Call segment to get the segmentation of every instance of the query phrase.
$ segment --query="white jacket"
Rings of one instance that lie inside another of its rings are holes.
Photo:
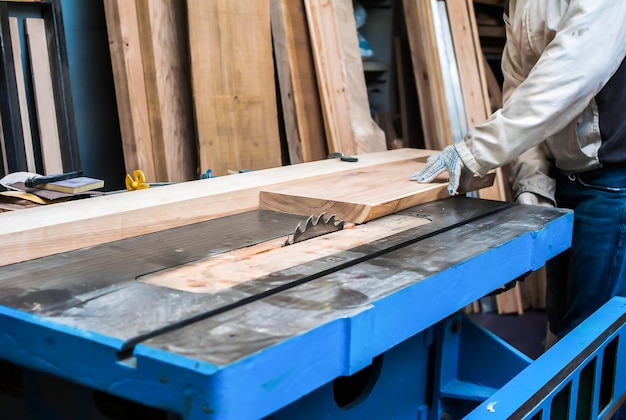
[[[504,100],[503,108],[495,112],[487,122],[469,130],[463,141],[454,144],[467,168],[482,177],[487,171],[513,161],[519,156],[514,190],[516,196],[524,192],[533,192],[554,201],[554,182],[549,173],[555,167],[564,175],[601,167],[597,152],[601,144],[598,111],[594,99],[620,66],[626,55],[626,0],[510,0],[508,16],[505,15],[507,40],[502,59],[502,68],[504,76],[503,96]]]

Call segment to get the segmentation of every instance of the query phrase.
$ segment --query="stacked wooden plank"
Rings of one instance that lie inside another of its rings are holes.
[[[217,1],[189,0],[182,2],[171,0],[104,0],[126,168],[129,172],[141,168],[149,181],[174,181],[194,179],[208,170],[218,176],[245,170],[255,170],[326,158],[329,151],[353,154],[386,150],[384,134],[371,118],[351,1],[331,2],[271,0],[252,2],[243,0]],[[289,159],[285,161],[280,139],[279,109],[281,113]]]
[[[104,1],[123,148],[126,169],[130,172],[141,168],[149,181],[183,181],[197,178],[196,149],[195,131],[193,127],[193,113],[189,85],[188,49],[185,29],[186,13],[180,2],[167,0],[143,1],[104,0]]]

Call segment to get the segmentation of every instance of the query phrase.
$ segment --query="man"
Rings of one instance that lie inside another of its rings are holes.
[[[507,40],[502,59],[504,105],[483,124],[469,130],[462,141],[433,156],[422,170],[410,178],[427,183],[444,170],[449,172],[449,194],[456,194],[460,177],[475,174],[482,176],[492,169],[514,161],[515,180],[513,188],[517,203],[555,205],[575,210],[572,249],[548,263],[547,309],[550,329],[561,338],[613,296],[626,296],[626,63],[626,0],[510,0],[505,9]]]

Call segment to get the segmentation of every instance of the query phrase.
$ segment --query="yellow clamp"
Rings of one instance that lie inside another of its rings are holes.
[[[132,178],[129,173],[126,176],[125,182],[127,190],[131,191],[149,188],[150,185],[146,183],[146,179],[144,173],[140,170],[134,170]]]

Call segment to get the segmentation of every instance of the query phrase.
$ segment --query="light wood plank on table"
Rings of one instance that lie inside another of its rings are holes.
[[[447,174],[443,174],[431,183],[423,184],[409,180],[409,175],[424,167],[426,159],[415,159],[405,161],[365,168],[344,173],[322,176],[287,184],[273,186],[262,190],[260,197],[260,208],[264,209],[305,216],[326,213],[327,217],[334,214],[340,220],[356,223],[363,223],[423,203],[449,197],[448,189]],[[477,178],[472,188],[490,186],[493,179],[490,175],[483,179]]]
[[[399,162],[431,155],[433,151],[414,149],[397,149],[389,151],[361,155],[358,162],[351,163],[330,159],[220,177],[97,197],[15,212],[0,214],[0,265],[4,265],[176,227],[252,210],[259,208],[259,192],[262,188],[281,183],[307,179],[333,173],[348,172],[386,163]]]

